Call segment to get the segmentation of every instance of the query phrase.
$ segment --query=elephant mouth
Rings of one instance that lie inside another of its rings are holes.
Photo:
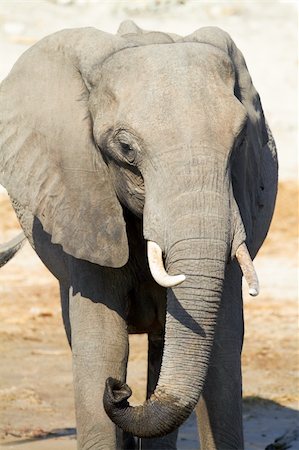
[[[186,278],[184,274],[173,275],[169,275],[166,271],[164,267],[162,255],[162,250],[158,244],[152,241],[148,241],[147,246],[148,260],[151,273],[156,282],[163,287],[170,288],[179,285],[184,282]],[[248,286],[248,291],[251,296],[257,296],[259,293],[259,281],[251,258],[245,242],[243,242],[236,251],[236,257]]]

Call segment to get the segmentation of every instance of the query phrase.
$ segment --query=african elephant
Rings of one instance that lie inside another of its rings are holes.
[[[202,28],[187,37],[142,30],[128,20],[121,24],[116,36],[91,28],[63,30],[45,38],[26,51],[0,86],[0,182],[6,187],[26,236],[44,263],[59,281],[64,324],[72,351],[78,442],[78,449],[121,449],[122,431],[142,438],[142,449],[176,448],[177,429],[196,407],[202,449],[243,449],[240,358],[243,336],[242,296],[241,290],[242,268],[252,296],[258,293],[258,283],[252,261],[265,237],[272,217],[277,188],[277,161],[275,145],[264,116],[259,96],[253,85],[243,57],[228,34],[215,27]],[[125,384],[128,353],[128,332],[149,334],[148,400],[141,406],[131,407],[128,401],[132,390]]]

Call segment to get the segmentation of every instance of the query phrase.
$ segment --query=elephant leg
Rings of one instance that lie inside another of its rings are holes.
[[[133,435],[129,433],[123,432],[123,434],[122,439],[123,439],[121,448],[124,450],[138,450],[136,444],[136,439]]]
[[[153,393],[157,383],[159,376],[162,359],[164,340],[163,334],[148,334],[148,372],[147,395],[147,399]],[[176,443],[178,434],[178,430],[175,431],[163,437],[159,438],[146,439],[142,439],[142,450],[147,450],[151,449],[162,450],[170,449],[174,450],[177,449]]]
[[[98,269],[94,276],[92,267],[86,271],[82,263],[83,268],[76,271],[78,278],[70,288],[69,302],[73,364],[73,371],[77,429],[78,450],[102,449],[117,450],[122,448],[122,433],[107,416],[103,407],[103,396],[106,378],[111,377],[125,381],[128,352],[128,339],[126,322],[120,301],[115,299],[115,295],[119,296],[118,285],[118,279],[114,279],[109,276],[102,280]]]
[[[62,317],[65,331],[69,345],[71,346],[71,330],[69,312],[69,289],[68,285],[67,285],[60,283],[60,295],[61,301]]]
[[[243,308],[241,290],[241,275],[236,263],[232,262],[227,268],[224,291],[221,304],[210,363],[202,395],[196,409],[200,438],[201,450],[240,450],[244,449],[242,415],[242,389],[241,366],[241,353],[243,341]]]

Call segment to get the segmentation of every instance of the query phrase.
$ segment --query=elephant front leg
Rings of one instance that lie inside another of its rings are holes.
[[[240,450],[244,448],[243,437],[242,406],[241,352],[243,340],[243,308],[241,290],[241,276],[238,268],[233,261],[227,268],[224,291],[221,303],[209,367],[202,395],[196,409],[200,438],[201,450]]]
[[[69,306],[70,310],[71,336],[73,359],[73,369],[77,430],[78,450],[100,449],[113,450],[121,448],[120,437],[122,433],[116,433],[116,427],[106,414],[103,407],[103,396],[106,379],[111,376],[125,382],[128,353],[128,340],[126,322],[118,311],[119,307],[107,301],[107,305],[96,300],[84,297],[79,293],[71,294]]]

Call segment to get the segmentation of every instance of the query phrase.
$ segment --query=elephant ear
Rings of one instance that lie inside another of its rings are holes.
[[[261,189],[265,183],[265,175],[264,171],[265,161],[270,159],[274,160],[271,166],[275,166],[274,156],[269,156],[268,142],[269,138],[265,119],[259,95],[254,86],[245,61],[244,57],[231,38],[228,33],[216,27],[203,27],[192,34],[184,38],[184,41],[189,42],[205,43],[216,47],[228,54],[233,64],[235,73],[235,79],[234,94],[244,106],[247,112],[247,123],[246,138],[242,145],[241,151],[237,152],[232,164],[232,176],[234,195],[236,200],[246,229],[247,241],[250,247],[253,236],[253,232],[256,216],[260,213],[261,195]]]
[[[184,38],[184,41],[189,42],[195,42],[213,45],[228,54],[232,61],[235,71],[235,94],[236,96],[247,110],[248,117],[254,126],[255,136],[258,144],[263,147],[268,141],[268,137],[264,114],[259,96],[253,84],[243,56],[231,38],[228,33],[216,27],[204,27],[199,29],[190,35]]]
[[[45,38],[23,54],[0,87],[0,183],[5,186],[10,196],[40,220],[45,231],[51,235],[52,242],[60,244],[67,253],[79,258],[110,267],[121,267],[128,261],[128,247],[125,223],[121,206],[117,198],[105,164],[93,138],[91,117],[88,108],[89,90],[86,88],[92,86],[92,75],[98,73],[103,60],[125,45],[120,38],[89,28],[83,29],[65,30]]]

